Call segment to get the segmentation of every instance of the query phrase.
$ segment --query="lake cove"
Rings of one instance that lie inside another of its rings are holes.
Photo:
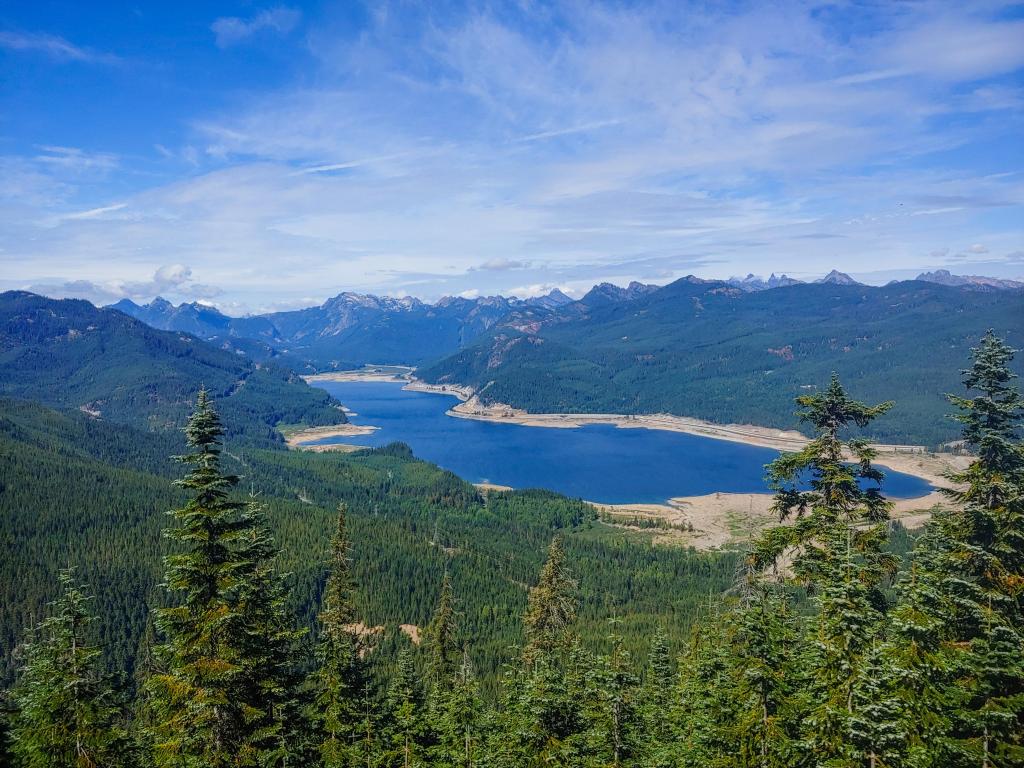
[[[301,443],[305,446],[335,444],[379,446],[398,441],[409,444],[416,456],[434,463],[471,482],[526,488],[542,488],[606,504],[661,503],[674,497],[722,493],[765,493],[764,466],[779,454],[771,449],[675,432],[646,429],[621,429],[604,424],[565,429],[523,426],[453,418],[445,414],[454,402],[450,396],[403,390],[401,383],[356,381],[346,382],[316,381],[316,386],[322,387],[353,412],[349,417],[354,424],[379,427],[373,433],[359,436],[333,436]],[[888,471],[883,489],[891,498],[915,498],[927,495],[932,489],[925,479]]]

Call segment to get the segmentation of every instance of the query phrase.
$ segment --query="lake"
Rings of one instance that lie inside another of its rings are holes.
[[[725,492],[765,492],[764,466],[779,454],[774,450],[688,434],[648,429],[621,429],[608,425],[588,425],[573,429],[533,427],[454,418],[445,414],[457,402],[452,396],[403,390],[398,382],[316,382],[353,412],[351,422],[381,427],[368,436],[324,438],[308,444],[340,443],[375,447],[399,440],[409,445],[416,456],[448,469],[472,483],[487,482],[519,488],[546,488],[570,496],[605,503],[662,503],[673,497]],[[891,498],[913,498],[927,494],[932,488],[925,480],[904,474],[888,472],[883,488]]]

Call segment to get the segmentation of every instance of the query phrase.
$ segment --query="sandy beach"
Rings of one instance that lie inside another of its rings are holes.
[[[744,544],[763,530],[778,523],[778,518],[770,511],[773,495],[766,493],[715,493],[706,495],[674,498],[665,504],[627,504],[613,505],[592,503],[608,522],[628,527],[630,522],[638,518],[664,521],[670,528],[641,529],[652,532],[656,543],[693,546],[698,549],[711,549]],[[946,497],[937,490],[922,498],[894,500],[892,518],[909,528],[921,527],[929,518],[933,510],[948,504]]]
[[[310,375],[301,377],[308,383],[314,384],[318,382],[356,382],[361,381],[392,382],[407,381],[413,369],[404,369],[394,365],[387,368],[399,370],[380,370],[366,369],[332,372]]]
[[[345,424],[308,428],[289,433],[285,436],[288,447],[308,450],[331,450],[358,449],[360,446],[342,446],[337,444],[325,445],[306,445],[302,444],[315,440],[334,437],[348,437],[368,435],[376,431],[380,427],[365,425],[357,425],[349,423]]]

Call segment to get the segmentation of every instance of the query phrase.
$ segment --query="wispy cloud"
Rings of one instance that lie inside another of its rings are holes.
[[[705,276],[773,272],[817,277],[833,266],[852,271],[934,268],[962,254],[1019,272],[1020,266],[999,256],[1024,248],[1024,178],[1013,146],[1020,139],[1021,23],[992,4],[734,5],[656,3],[635,6],[616,3],[509,5],[456,14],[445,4],[412,4],[374,13],[354,32],[345,24],[311,18],[300,45],[315,57],[292,82],[230,95],[223,108],[182,116],[186,134],[155,148],[167,160],[190,158],[186,173],[133,195],[87,183],[94,177],[119,177],[129,159],[51,146],[10,165],[19,172],[0,181],[0,238],[9,271],[27,276],[33,260],[68,278],[117,280],[117,270],[149,271],[166,262],[204,265],[204,280],[231,288],[224,301],[262,305],[326,296],[343,289],[448,294],[556,285],[578,290],[600,280],[662,282],[692,272]],[[283,7],[214,22],[218,45],[239,43],[259,32],[286,34],[301,23],[297,12]],[[63,220],[40,232],[38,207]],[[22,204],[19,191],[38,190],[40,203]],[[969,251],[982,242],[991,255]]]
[[[261,31],[271,31],[283,34],[289,33],[299,24],[302,15],[299,10],[282,6],[265,10],[248,19],[237,17],[222,17],[213,22],[211,29],[215,35],[217,45],[222,48],[239,43]]]
[[[147,301],[159,295],[177,300],[210,300],[224,293],[217,287],[200,283],[195,280],[190,267],[180,264],[172,264],[159,267],[150,279],[138,281],[112,280],[100,282],[84,279],[35,283],[27,286],[28,290],[46,295],[62,298],[83,298],[100,305],[112,303],[125,298],[140,301]]]
[[[88,152],[79,148],[56,146],[39,146],[40,153],[33,158],[39,163],[74,172],[91,171],[108,171],[117,167],[119,163],[118,157],[112,153],[100,152]]]
[[[119,61],[118,57],[112,54],[97,51],[76,45],[61,37],[49,34],[7,31],[0,31],[0,47],[12,51],[38,53],[59,61],[75,61],[87,63],[113,64]]]
[[[63,218],[67,220],[84,220],[100,218],[109,213],[120,211],[127,207],[126,203],[115,204],[72,213],[64,215]]]

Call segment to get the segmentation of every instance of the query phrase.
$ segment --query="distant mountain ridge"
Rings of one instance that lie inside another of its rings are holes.
[[[729,284],[744,290],[755,291],[766,290],[800,284],[804,281],[791,278],[784,274],[777,277],[773,271],[767,280],[766,280],[750,272],[745,278],[733,277],[727,281]]]
[[[347,421],[338,403],[321,390],[311,387],[288,369],[256,362],[238,351],[225,350],[179,331],[161,331],[119,311],[100,309],[83,300],[54,300],[23,291],[0,293],[0,395],[38,401],[52,407],[75,409],[106,421],[130,425],[149,431],[174,431],[182,426],[200,387],[205,386],[216,399],[226,422],[239,434],[259,443],[282,443],[276,428],[280,423],[339,424]]]
[[[826,384],[832,372],[838,372],[852,395],[867,401],[897,400],[897,408],[874,425],[872,435],[889,442],[935,445],[956,437],[956,424],[945,417],[949,407],[943,394],[958,388],[957,362],[967,363],[970,351],[987,328],[995,328],[1014,348],[1024,345],[1024,291],[995,291],[985,294],[960,286],[946,286],[924,281],[903,281],[880,287],[861,285],[837,272],[820,281],[791,285],[779,290],[745,290],[727,282],[684,278],[635,300],[597,306],[571,315],[567,310],[529,325],[505,322],[494,327],[466,349],[417,371],[417,376],[430,383],[463,385],[473,388],[484,403],[502,403],[540,413],[669,413],[725,423],[746,423],[793,429],[794,396]],[[1016,360],[1017,371],[1024,372],[1024,359]]]
[[[413,297],[395,297],[343,292],[314,307],[243,317],[231,317],[210,306],[194,302],[176,306],[160,297],[143,306],[125,299],[111,306],[156,328],[190,333],[228,351],[242,353],[257,361],[277,363],[305,373],[358,367],[370,363],[393,363],[420,366],[445,358],[471,346],[496,329],[507,328],[518,333],[534,333],[546,325],[576,321],[610,306],[626,305],[658,294],[670,288],[634,281],[623,287],[605,282],[594,286],[577,301],[556,289],[542,296],[523,299],[498,295],[478,297],[447,296],[432,304]],[[814,284],[836,286],[864,286],[847,274],[835,269],[809,284],[783,274],[772,273],[767,279],[752,274],[723,281],[709,280],[690,275],[672,284],[677,291],[680,286],[712,286],[754,293]],[[958,277],[941,270],[922,274],[919,280],[967,290],[1012,290],[1021,284],[996,278]]]
[[[980,290],[1024,290],[1024,282],[1012,280],[973,275],[952,275],[949,270],[940,269],[919,274],[916,279],[920,281],[930,282],[947,286],[964,287]]]
[[[524,299],[496,296],[470,298],[451,296],[430,305],[413,297],[393,298],[344,291],[316,307],[237,318],[228,316],[211,307],[193,302],[175,306],[160,297],[143,306],[125,299],[111,306],[158,329],[182,331],[245,352],[259,359],[276,359],[301,371],[355,367],[369,362],[416,363],[443,356],[465,346],[495,324],[515,312],[529,310],[547,314],[574,302],[555,288],[545,295]]]

